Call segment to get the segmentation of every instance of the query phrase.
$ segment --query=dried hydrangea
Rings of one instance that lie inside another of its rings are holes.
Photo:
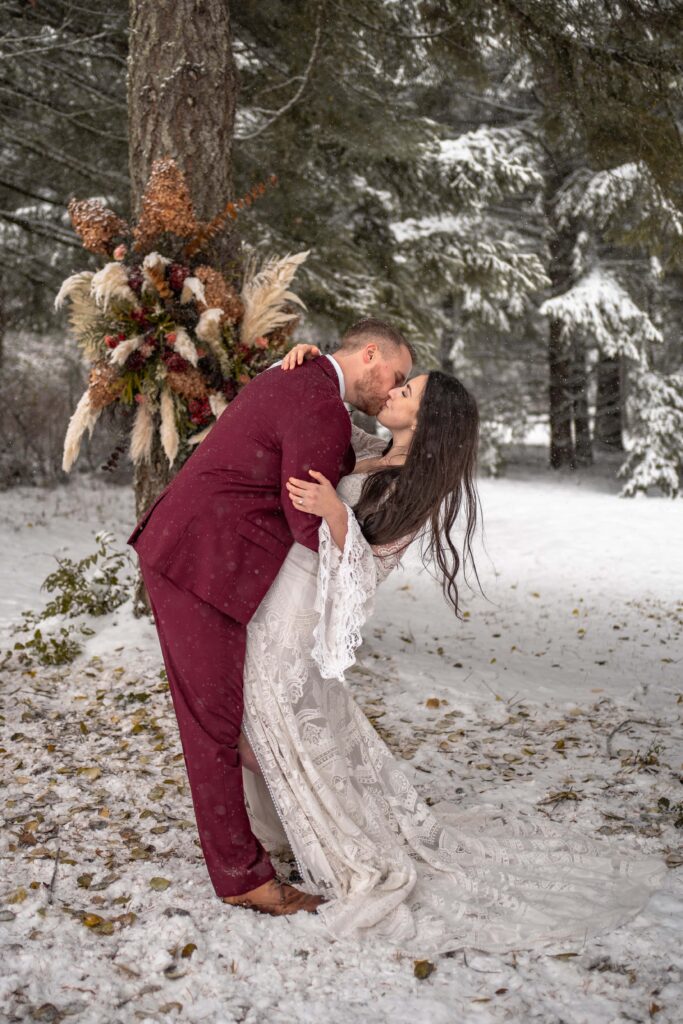
[[[173,159],[165,158],[154,162],[150,176],[142,198],[140,216],[133,233],[137,251],[143,250],[156,242],[159,236],[168,233],[181,237],[191,235],[197,228],[197,222],[189,189],[184,175]]]
[[[68,209],[74,229],[80,237],[87,251],[97,254],[110,255],[114,247],[112,241],[128,232],[128,225],[98,199],[88,199],[80,200],[72,199],[68,205]]]
[[[208,266],[199,266],[193,275],[203,282],[206,308],[221,308],[224,314],[223,322],[236,323],[241,319],[244,311],[243,304],[235,288],[227,282],[221,273]]]

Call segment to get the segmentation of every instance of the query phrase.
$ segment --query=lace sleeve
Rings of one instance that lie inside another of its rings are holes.
[[[322,520],[319,529],[319,551],[317,587],[315,606],[319,619],[313,633],[312,656],[323,678],[344,680],[344,672],[355,663],[355,651],[362,641],[362,627],[374,608],[374,595],[378,580],[376,563],[371,547],[364,538],[351,508],[345,503],[348,516],[347,532],[343,552],[338,548],[332,538],[326,521]]]
[[[374,609],[374,596],[377,587],[400,562],[401,556],[413,538],[409,536],[387,544],[371,546],[364,537],[351,508],[344,502],[347,510],[348,522],[344,551],[340,551],[332,538],[326,521],[322,520],[319,529],[319,560],[315,609],[319,616],[318,622],[314,629],[312,656],[323,678],[344,680],[344,672],[355,663],[355,652],[362,642],[362,628]]]
[[[351,444],[358,460],[362,459],[373,458],[380,456],[387,444],[386,440],[363,430],[363,429],[352,423]]]
[[[391,572],[395,568],[400,564],[401,558],[413,539],[413,535],[408,535],[395,541],[381,545],[377,545],[371,546],[377,575],[377,584],[383,582]]]

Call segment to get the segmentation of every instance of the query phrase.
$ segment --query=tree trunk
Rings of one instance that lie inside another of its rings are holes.
[[[158,0],[154,3],[131,0],[129,73],[128,78],[129,156],[133,211],[137,215],[141,196],[154,160],[166,156],[173,157],[185,174],[198,217],[209,220],[233,194],[232,148],[237,86],[231,38],[228,0]],[[229,234],[224,238],[220,255],[225,258],[234,255]]]
[[[154,159],[172,156],[185,174],[198,218],[210,220],[233,194],[232,147],[237,83],[231,38],[228,0],[130,0],[130,48],[128,82],[129,154],[132,211],[137,216],[141,199]],[[136,467],[134,483],[138,518],[161,492],[172,476],[156,431],[150,463]],[[237,236],[228,229],[215,240],[212,259],[228,273],[236,256]],[[143,590],[139,583],[135,609],[143,607]]]
[[[621,370],[619,358],[613,358],[601,355],[597,367],[597,392],[595,426],[594,433],[596,442],[616,451],[623,451],[622,420]]]
[[[572,386],[572,371],[570,347],[563,337],[562,320],[551,320],[549,324],[548,354],[549,364],[549,386],[550,466],[555,469],[576,467],[576,457],[572,429],[574,408]],[[571,226],[557,223],[554,208],[556,196],[566,177],[563,168],[548,169],[546,182],[545,203],[546,220],[549,226],[548,246],[550,257],[548,271],[552,297],[565,293],[573,282],[572,256],[576,240],[575,229]]]
[[[0,376],[2,373],[4,362],[4,348],[5,342],[6,322],[5,311],[4,292],[0,286]]]
[[[562,321],[551,319],[549,327],[549,408],[550,430],[550,466],[555,469],[566,467],[574,468],[575,457],[572,433],[572,397],[570,389],[570,369],[569,354],[565,343],[562,338]]]
[[[576,338],[572,347],[570,359],[571,365],[571,378],[570,389],[572,397],[572,411],[574,427],[575,461],[576,466],[587,466],[593,464],[593,456],[589,417],[587,386],[586,348],[584,342]]]
[[[452,353],[456,338],[455,331],[455,307],[454,298],[451,292],[444,300],[442,304],[442,308],[444,315],[448,322],[444,328],[441,335],[439,351],[439,360],[440,366],[443,372],[453,375],[455,372],[454,362],[452,358]]]

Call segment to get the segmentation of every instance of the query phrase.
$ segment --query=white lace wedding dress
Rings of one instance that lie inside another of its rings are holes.
[[[254,831],[269,849],[291,846],[306,891],[327,896],[318,914],[333,937],[386,943],[420,956],[469,948],[495,953],[578,940],[618,927],[642,909],[665,875],[667,867],[659,857],[628,855],[611,841],[595,839],[575,828],[552,825],[532,809],[480,804],[469,808],[443,804],[429,807],[354,700],[342,674],[353,662],[364,621],[371,612],[376,585],[399,563],[401,543],[372,551],[351,512],[344,553],[333,543],[324,521],[320,528],[320,556],[295,543],[267,595],[249,624],[244,682],[245,710],[243,729],[262,769],[263,780],[245,769],[245,793]],[[354,427],[352,439],[358,459],[376,456],[384,443]],[[349,507],[356,503],[365,475],[355,474],[342,479],[337,492]]]

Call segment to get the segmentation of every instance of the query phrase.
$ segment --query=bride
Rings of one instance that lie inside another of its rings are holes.
[[[444,581],[444,594],[458,614],[457,574],[462,560],[450,535],[460,511],[466,512],[462,555],[471,558],[470,544],[476,520],[477,496],[473,480],[479,416],[474,399],[456,379],[433,370],[392,391],[377,419],[393,434],[390,444],[353,426],[352,442],[357,458],[355,472],[341,480],[336,492],[325,478],[311,470],[311,481],[289,480],[289,495],[299,508],[321,517],[318,555],[295,542],[274,582],[248,626],[244,681],[245,709],[241,741],[246,801],[254,832],[271,851],[291,847],[306,891],[323,897],[316,912],[332,937],[388,942],[406,952],[422,955],[468,948],[497,953],[582,939],[616,928],[641,910],[666,873],[664,861],[654,856],[632,857],[607,841],[539,819],[531,809],[490,804],[429,806],[359,708],[344,679],[373,606],[376,587],[399,562],[403,551],[416,536],[424,538]],[[290,351],[281,368],[287,372],[319,350],[305,344]]]

